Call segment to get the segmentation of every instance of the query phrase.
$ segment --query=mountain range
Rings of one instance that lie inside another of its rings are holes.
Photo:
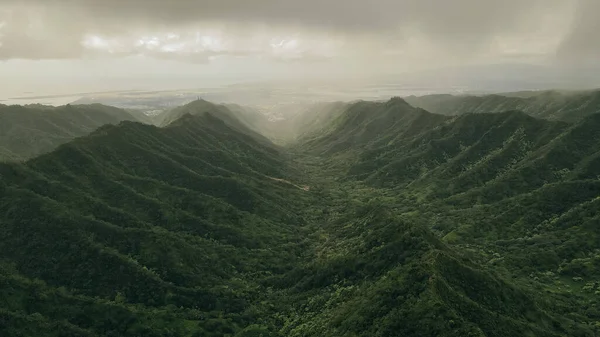
[[[530,109],[494,109],[429,111],[397,96],[385,102],[322,103],[297,114],[292,121],[269,124],[253,109],[198,100],[159,116],[148,126],[135,117],[108,123],[26,161],[0,163],[0,331],[3,336],[508,336],[595,336],[600,330],[599,234],[600,216],[600,117],[590,109],[574,118],[545,111],[543,120]],[[61,107],[59,111],[100,109],[94,105]],[[541,99],[537,95],[517,94],[505,99]],[[272,139],[286,139],[286,146],[273,144]]]
[[[0,161],[9,160],[25,160],[50,151],[63,144],[77,137],[83,136],[106,124],[117,124],[122,121],[141,121],[143,117],[133,115],[124,110],[98,104],[88,105],[70,105],[58,107],[44,106],[45,105],[9,106],[0,104]]]
[[[415,107],[419,107],[434,113],[446,115],[456,115],[468,113],[487,113],[517,110],[538,118],[571,122],[579,121],[589,115],[600,112],[600,91],[596,90],[588,91],[561,91],[552,90],[535,92],[531,91],[484,95],[453,95],[443,94],[439,95],[413,96],[406,97],[406,101]]]

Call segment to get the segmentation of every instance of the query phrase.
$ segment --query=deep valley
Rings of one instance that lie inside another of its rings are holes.
[[[595,336],[600,330],[600,115],[590,110],[584,116],[563,121],[539,119],[516,110],[491,113],[436,114],[410,105],[400,97],[388,101],[321,104],[296,116],[293,125],[274,126],[251,109],[234,108],[197,100],[151,120],[109,107],[77,105],[62,108],[62,118],[75,108],[79,117],[92,108],[115,117],[95,130],[47,145],[34,147],[28,160],[9,154],[0,167],[0,329],[2,336],[494,336]],[[62,137],[75,128],[66,124],[58,130],[52,120],[31,130]],[[286,135],[276,132],[295,129]]]

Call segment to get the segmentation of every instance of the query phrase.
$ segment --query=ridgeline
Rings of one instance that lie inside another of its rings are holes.
[[[386,102],[327,103],[296,117],[302,130],[292,133],[297,140],[285,148],[269,142],[273,129],[246,109],[197,101],[171,111],[153,126],[129,120],[107,125],[26,162],[0,164],[0,335],[5,336],[516,336],[595,336],[600,330],[600,275],[596,267],[600,260],[600,114],[591,114],[574,122],[540,120],[518,111],[444,116],[413,107],[399,97]]]

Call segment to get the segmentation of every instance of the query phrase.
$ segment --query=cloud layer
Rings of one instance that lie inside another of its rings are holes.
[[[158,0],[2,0],[0,4],[0,60],[19,59],[59,59],[112,57],[140,55],[202,63],[221,57],[247,57],[290,61],[311,62],[326,59],[352,63],[403,64],[408,68],[424,63],[449,64],[476,62],[500,62],[523,59],[534,62],[561,60],[574,63],[584,59],[593,59],[600,51],[600,39],[596,38],[600,2],[596,0],[376,0],[219,0],[209,1],[175,0],[168,1]]]

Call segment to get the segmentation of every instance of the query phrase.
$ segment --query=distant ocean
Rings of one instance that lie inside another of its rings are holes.
[[[27,96],[10,98],[4,99],[0,99],[0,104],[9,105],[17,105],[36,104],[40,104],[54,106],[66,105],[67,104],[75,101],[81,98],[81,96],[61,96]]]
[[[397,84],[371,84],[331,85],[323,84],[278,87],[266,82],[263,86],[242,84],[226,87],[210,87],[199,89],[161,90],[150,91],[138,90],[103,92],[83,92],[71,94],[39,95],[32,92],[25,92],[18,96],[0,97],[0,104],[13,105],[40,104],[54,106],[65,105],[84,98],[91,98],[93,102],[98,102],[116,106],[147,105],[145,101],[155,104],[157,100],[174,101],[179,105],[182,98],[174,99],[174,95],[182,96],[187,95],[190,100],[198,96],[213,101],[253,105],[258,101],[262,104],[266,100],[272,103],[280,103],[291,99],[297,101],[305,100],[324,101],[340,100],[351,101],[359,99],[368,100],[386,100],[394,96],[424,95],[438,93],[448,93],[459,94],[469,91],[464,87],[440,87],[412,86]],[[268,92],[268,98],[265,98],[265,92]],[[103,99],[94,100],[99,97]]]

